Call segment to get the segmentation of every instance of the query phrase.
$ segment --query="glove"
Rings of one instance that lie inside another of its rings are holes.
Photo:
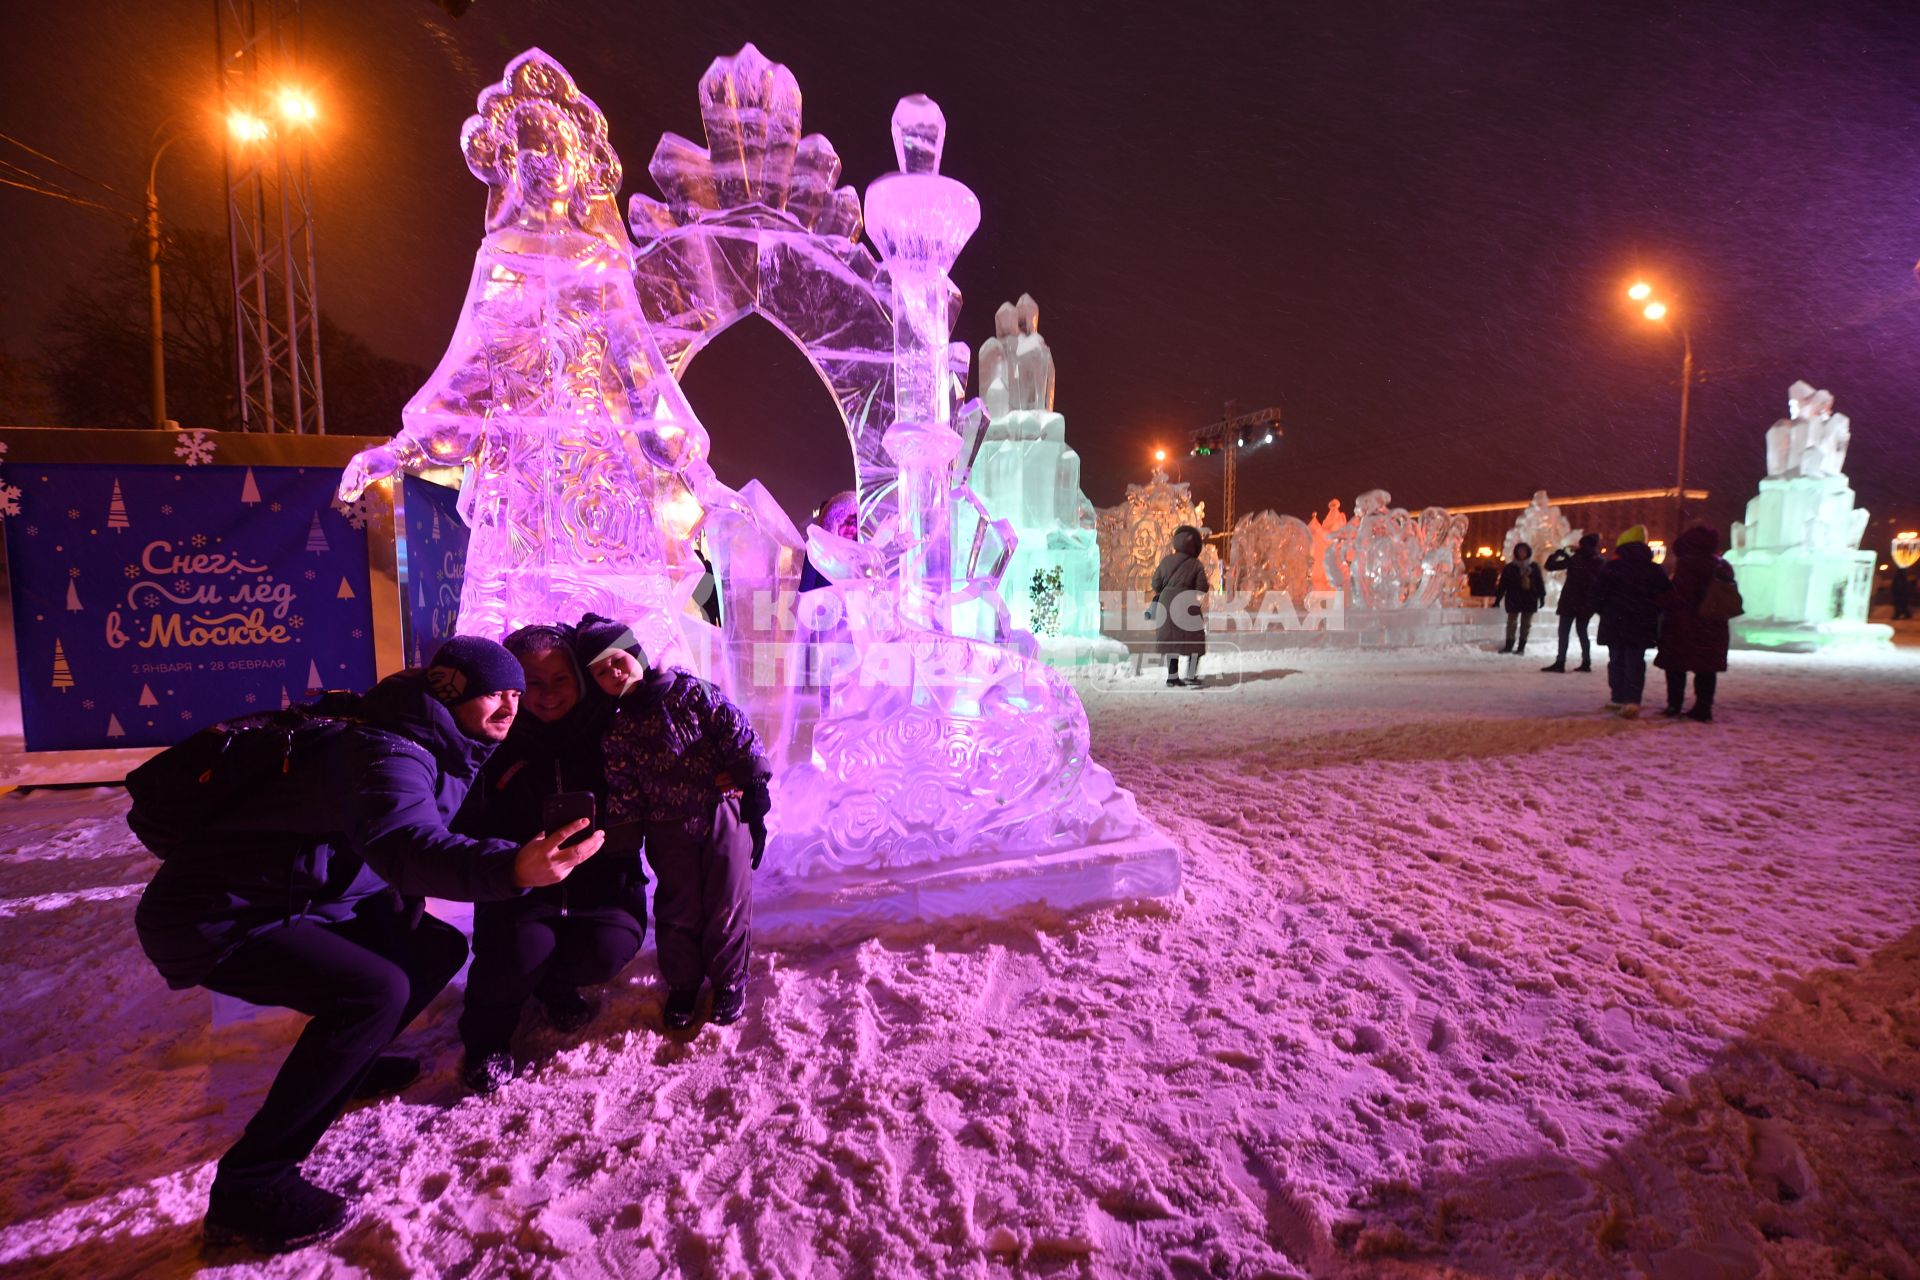
[[[752,838],[751,868],[757,872],[761,864],[767,847],[768,831],[763,817],[746,821]]]
[[[748,784],[742,789],[739,805],[739,809],[742,820],[750,825],[757,822],[764,826],[764,821],[771,808],[770,790],[764,780],[757,780]]]

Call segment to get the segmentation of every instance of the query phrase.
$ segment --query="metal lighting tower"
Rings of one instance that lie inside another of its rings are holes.
[[[300,85],[300,0],[215,0],[220,87],[229,127],[225,157],[236,354],[242,428],[249,431],[320,433],[325,431],[307,139],[315,108]]]
[[[1194,430],[1191,456],[1222,455],[1224,464],[1222,525],[1219,532],[1224,546],[1229,545],[1234,524],[1237,493],[1237,456],[1241,450],[1271,443],[1280,435],[1281,409],[1269,408],[1243,414],[1239,412],[1237,401],[1230,400],[1225,403],[1223,419]]]

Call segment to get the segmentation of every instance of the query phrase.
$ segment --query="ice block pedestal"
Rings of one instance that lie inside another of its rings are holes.
[[[1851,429],[1847,416],[1833,412],[1833,395],[1798,381],[1790,388],[1788,415],[1769,428],[1766,438],[1767,475],[1746,510],[1746,519],[1734,525],[1726,559],[1734,566],[1746,612],[1731,625],[1735,647],[1809,652],[1840,645],[1889,643],[1893,629],[1866,621],[1874,568],[1874,553],[1860,548],[1869,513],[1855,506],[1853,492],[1843,469]]]

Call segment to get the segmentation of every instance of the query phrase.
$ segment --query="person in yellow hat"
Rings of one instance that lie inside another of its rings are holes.
[[[1599,621],[1598,642],[1607,647],[1610,700],[1603,709],[1627,718],[1637,718],[1647,674],[1646,651],[1658,642],[1661,610],[1658,601],[1670,589],[1667,576],[1654,561],[1644,525],[1634,525],[1617,537],[1612,559],[1601,570],[1596,582],[1595,601]]]

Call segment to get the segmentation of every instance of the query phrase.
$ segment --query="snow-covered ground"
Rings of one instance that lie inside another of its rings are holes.
[[[1177,901],[1070,920],[1018,918],[830,949],[760,949],[747,1022],[682,1041],[663,1036],[649,949],[576,1044],[524,1032],[545,1063],[488,1101],[461,1096],[451,992],[401,1042],[431,1058],[431,1076],[400,1098],[354,1110],[327,1136],[308,1173],[361,1198],[355,1225],[328,1246],[279,1260],[216,1259],[243,1275],[845,1275],[1920,1276],[1920,853],[1913,835],[1920,648],[1853,657],[1736,655],[1714,726],[1605,717],[1603,674],[1540,675],[1541,654],[1289,652],[1253,659],[1237,682],[1190,694],[1143,681],[1088,690],[1097,754],[1187,852]],[[204,995],[167,992],[136,950],[130,914],[151,862],[120,827],[115,791],[0,797],[0,1272],[85,1277],[190,1273],[212,1163],[256,1104],[297,1021],[279,1016],[211,1031]]]

